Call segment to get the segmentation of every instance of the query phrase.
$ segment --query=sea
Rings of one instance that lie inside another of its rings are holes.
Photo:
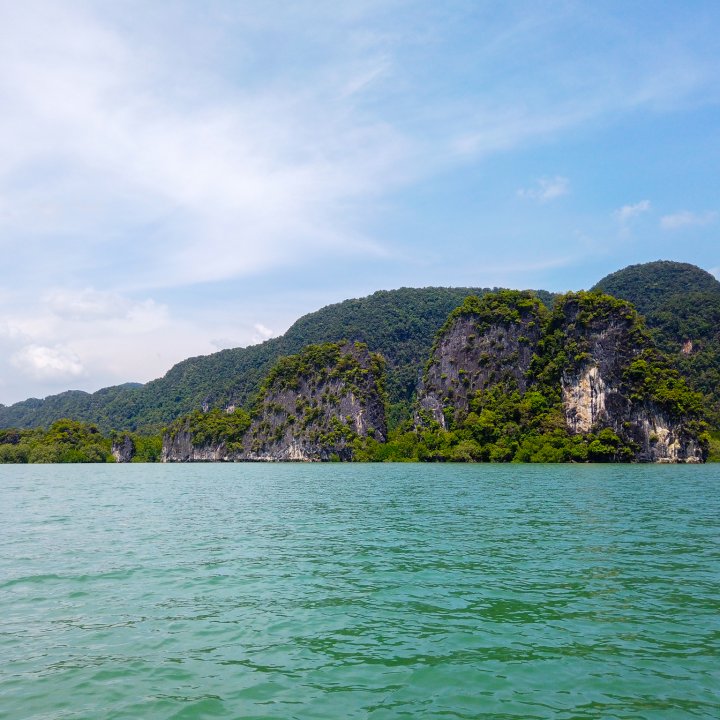
[[[637,719],[720,718],[720,466],[366,464],[0,465],[0,718],[50,720],[231,718],[301,720],[478,719]]]

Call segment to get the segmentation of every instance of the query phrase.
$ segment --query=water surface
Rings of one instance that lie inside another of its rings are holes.
[[[304,719],[477,718],[719,718],[720,710],[720,467],[213,464],[157,466],[0,466],[0,718],[263,718]]]

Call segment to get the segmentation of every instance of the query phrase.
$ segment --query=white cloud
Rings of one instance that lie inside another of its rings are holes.
[[[275,332],[261,323],[256,323],[253,327],[256,332],[253,338],[253,342],[259,343],[264,341],[274,336]]]
[[[720,266],[716,266],[718,267],[716,267],[712,268],[708,271],[717,278],[716,279],[720,280]]]
[[[302,279],[283,283],[283,295],[292,297],[317,267],[336,284],[345,272],[363,285],[392,287],[401,271],[409,285],[419,281],[410,263],[362,266],[369,258],[399,258],[410,245],[413,260],[431,267],[438,241],[403,237],[408,220],[392,213],[397,206],[419,208],[412,184],[447,177],[465,164],[542,142],[547,152],[556,140],[593,132],[624,117],[718,101],[716,37],[712,33],[704,52],[694,40],[693,13],[677,14],[678,25],[663,24],[659,35],[682,48],[683,56],[651,42],[641,43],[639,12],[620,31],[611,14],[572,2],[549,14],[544,3],[469,10],[462,4],[408,3],[404,0],[323,0],[171,3],[28,0],[0,5],[0,247],[10,262],[0,290],[0,380],[5,401],[34,394],[10,360],[32,347],[53,351],[32,355],[47,366],[83,367],[85,387],[157,377],[183,357],[216,350],[212,337],[224,346],[247,344],[271,335],[258,318],[277,329],[295,320],[292,301],[276,312],[254,306],[253,276],[271,270]],[[571,183],[560,177],[544,177],[518,194],[537,202],[549,202],[569,192]],[[500,267],[533,262],[520,246],[508,241],[496,258]],[[315,282],[319,306],[328,301],[326,284]],[[42,391],[68,389],[48,376]],[[448,232],[444,256],[458,255]],[[215,280],[230,280],[219,293],[208,289]],[[219,298],[228,299],[223,310],[209,306]]]
[[[28,337],[21,327],[16,322],[11,319],[0,319],[0,338],[6,340],[28,339]]]
[[[370,49],[340,57],[332,73],[318,65],[302,85],[283,78],[240,90],[219,75],[204,75],[203,64],[185,77],[186,87],[167,86],[184,51],[166,41],[157,48],[141,45],[131,32],[121,33],[98,12],[81,12],[86,7],[37,2],[0,9],[0,101],[4,109],[0,122],[0,197],[13,211],[0,217],[7,238],[13,231],[39,236],[66,235],[64,252],[73,251],[91,266],[114,256],[117,265],[107,269],[127,284],[164,286],[224,279],[298,261],[316,254],[377,251],[377,243],[364,237],[347,221],[352,204],[386,190],[401,180],[412,144],[389,124],[354,110],[352,103],[389,70],[391,59]],[[12,178],[36,168],[20,189]],[[52,247],[44,247],[47,257],[56,257]]]
[[[707,85],[708,68],[666,62],[664,53],[648,58],[644,72],[627,74],[624,53],[638,53],[635,45],[623,45],[611,56],[586,51],[571,62],[550,50],[570,27],[590,31],[594,14],[571,8],[550,20],[542,8],[490,13],[477,28],[481,41],[459,49],[442,45],[452,38],[460,15],[421,4],[415,14],[402,2],[345,3],[219,4],[208,10],[129,3],[114,11],[112,4],[30,1],[0,6],[0,243],[11,243],[15,233],[35,241],[15,248],[22,260],[35,258],[34,276],[51,275],[69,254],[79,257],[84,275],[98,269],[117,278],[119,288],[173,286],[230,278],[332,255],[383,254],[382,243],[363,232],[381,199],[393,189],[462,162],[511,149],[621,111],[684,97]],[[549,177],[519,194],[546,203],[569,192],[567,178]],[[533,62],[507,82],[498,83],[495,68]],[[426,79],[423,72],[456,58]],[[283,47],[269,53],[268,47],[280,37]],[[62,236],[62,247],[53,247],[50,240]]]
[[[651,204],[649,200],[642,200],[640,202],[623,206],[614,212],[614,216],[623,226],[636,217],[651,210]]]
[[[11,361],[21,372],[37,378],[48,378],[55,379],[76,378],[84,374],[85,369],[79,357],[69,348],[60,345],[52,347],[37,345],[29,345],[24,347],[12,357]]]
[[[39,297],[5,310],[0,316],[0,373],[6,402],[21,399],[29,394],[36,395],[67,389],[70,381],[88,383],[94,388],[134,380],[147,381],[162,374],[174,363],[200,349],[208,353],[215,348],[204,342],[197,329],[191,330],[186,322],[172,318],[167,307],[149,298],[135,300],[119,294],[88,288],[80,290],[58,288]],[[29,393],[22,390],[26,378],[34,378],[36,389]]]
[[[527,188],[522,188],[517,191],[519,197],[531,199],[544,203],[565,195],[569,193],[569,181],[566,177],[557,176],[553,177],[545,177],[538,179],[533,187]]]
[[[117,293],[100,291],[90,287],[81,290],[65,289],[56,289],[47,293],[45,297],[46,304],[56,316],[76,321],[117,318],[127,316],[132,304]]]
[[[660,225],[663,230],[675,230],[693,226],[700,227],[709,225],[715,222],[718,217],[718,213],[713,211],[709,211],[702,213],[695,213],[688,211],[683,211],[663,216],[660,220]]]

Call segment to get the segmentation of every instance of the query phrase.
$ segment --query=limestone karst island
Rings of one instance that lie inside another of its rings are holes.
[[[660,261],[627,267],[602,279],[589,291],[554,294],[543,291],[478,288],[403,288],[329,306],[297,320],[284,335],[257,345],[184,360],[153,382],[109,387],[92,394],[75,391],[0,407],[0,462],[387,461],[518,462],[624,462],[701,463],[718,457],[720,418],[720,283],[710,274],[690,264]]]

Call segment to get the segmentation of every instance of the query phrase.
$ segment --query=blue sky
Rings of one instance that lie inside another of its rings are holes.
[[[157,377],[182,358],[253,343],[284,331],[297,317],[329,303],[395,287],[438,285],[530,287],[559,291],[589,287],[605,274],[631,263],[667,259],[691,262],[720,275],[720,104],[720,5],[716,2],[509,2],[404,0],[175,2],[29,0],[0,6],[0,240],[4,259],[0,303],[0,402]]]

